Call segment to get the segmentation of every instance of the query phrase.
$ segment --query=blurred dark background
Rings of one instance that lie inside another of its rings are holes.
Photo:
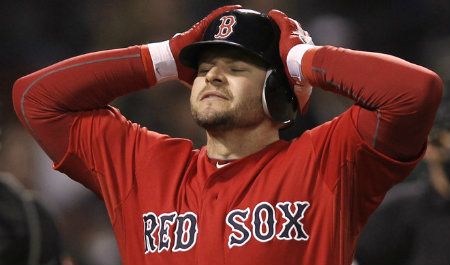
[[[107,0],[50,0],[44,1],[2,0],[0,11],[0,98],[1,128],[0,171],[11,172],[30,189],[34,190],[54,216],[63,236],[66,250],[76,264],[120,264],[110,225],[102,202],[78,184],[51,169],[51,162],[19,124],[11,105],[11,89],[15,80],[24,75],[61,60],[84,53],[166,40],[178,32],[184,31],[215,8],[226,4],[239,3],[245,7],[265,12],[273,8],[280,9],[301,23],[310,33],[317,45],[332,45],[355,49],[391,54],[427,67],[437,72],[448,85],[450,77],[450,0],[393,0],[363,1],[349,0],[335,1],[327,0],[315,1],[309,0],[273,1],[263,0],[235,1],[130,0],[126,1]],[[156,131],[176,137],[186,137],[192,139],[198,148],[205,143],[204,134],[191,120],[188,101],[189,91],[177,82],[170,82],[154,88],[121,98],[114,102],[128,118]],[[339,114],[352,102],[315,88],[309,113],[299,118],[295,126],[282,132],[283,137],[290,138]],[[419,166],[410,178],[418,178],[423,167]]]

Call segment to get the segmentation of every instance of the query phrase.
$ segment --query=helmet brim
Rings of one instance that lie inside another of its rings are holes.
[[[241,50],[246,54],[251,56],[261,61],[265,65],[270,65],[270,63],[265,60],[262,55],[255,52],[249,49],[238,43],[228,41],[216,40],[212,40],[208,41],[202,41],[194,43],[183,48],[180,52],[179,57],[181,64],[190,68],[197,69],[200,56],[206,51],[212,48],[228,47],[235,48]]]

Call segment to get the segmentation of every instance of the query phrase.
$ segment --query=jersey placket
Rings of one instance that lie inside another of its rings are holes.
[[[228,196],[226,196],[226,191],[230,184],[231,177],[227,172],[230,166],[229,165],[212,173],[207,180],[202,191],[199,221],[199,233],[197,249],[197,264],[224,264],[225,262],[224,255],[225,219],[228,209]]]

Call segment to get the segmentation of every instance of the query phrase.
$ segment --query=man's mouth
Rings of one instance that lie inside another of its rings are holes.
[[[200,98],[201,102],[203,100],[213,100],[217,99],[222,100],[228,100],[228,97],[224,94],[220,92],[216,91],[209,91],[204,93],[203,93]]]

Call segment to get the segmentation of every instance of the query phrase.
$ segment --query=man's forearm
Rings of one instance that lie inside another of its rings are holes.
[[[312,85],[343,95],[352,99],[363,108],[354,120],[363,138],[371,145],[380,151],[394,158],[401,160],[407,160],[417,156],[426,141],[427,135],[432,125],[442,92],[442,81],[435,73],[427,69],[395,57],[383,54],[364,52],[326,46],[308,51],[303,58],[302,72]]]
[[[15,84],[13,90],[13,101],[16,112],[21,121],[54,160],[60,159],[65,151],[68,141],[68,132],[78,112],[104,108],[109,102],[120,96],[149,86],[141,57],[141,50],[139,46],[127,48],[91,53],[65,60],[21,78]]]

